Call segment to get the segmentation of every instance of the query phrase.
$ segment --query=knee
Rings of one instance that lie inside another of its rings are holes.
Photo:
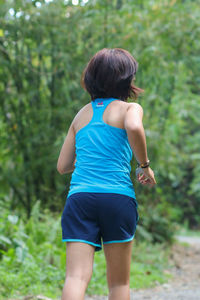
[[[129,287],[130,279],[129,273],[125,272],[109,272],[109,270],[107,270],[107,280],[109,289],[110,289],[121,286],[127,287],[128,285]]]
[[[111,290],[117,288],[121,288],[119,287],[125,288],[129,288],[129,277],[127,276],[122,276],[122,274],[115,274],[112,276],[110,276],[107,274],[108,287],[110,291]]]
[[[83,284],[88,285],[92,277],[92,271],[79,271],[77,272],[66,272],[66,281],[70,280],[82,282]]]

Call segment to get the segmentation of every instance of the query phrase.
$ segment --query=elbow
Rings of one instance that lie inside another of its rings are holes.
[[[57,166],[57,170],[59,173],[59,174],[63,175],[64,174],[71,173],[73,170],[73,168],[63,168],[58,165]]]
[[[58,173],[61,175],[65,174],[64,173],[61,169],[57,168]]]
[[[58,163],[57,165],[57,170],[59,173],[59,174],[63,175],[65,172],[66,171],[62,168],[61,167]]]

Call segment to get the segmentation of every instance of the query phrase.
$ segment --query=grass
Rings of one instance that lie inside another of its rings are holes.
[[[186,221],[183,225],[181,225],[177,224],[177,229],[178,227],[176,235],[186,236],[195,237],[200,237],[200,228],[195,230],[193,230],[189,229],[188,224]]]
[[[1,211],[0,216],[2,221],[0,225],[0,299],[3,300],[13,299],[20,300],[29,295],[39,295],[43,295],[52,299],[60,299],[65,278],[66,245],[61,241],[62,237],[61,232],[60,215],[54,215],[47,211],[43,214],[40,213],[39,204],[38,202],[33,209],[31,218],[28,220],[13,215],[11,216],[8,211]],[[166,272],[168,265],[169,248],[162,244],[151,244],[148,242],[137,242],[137,231],[133,244],[133,249],[131,266],[130,287],[134,289],[151,287],[158,283],[165,283],[171,275]],[[103,250],[95,253],[92,279],[87,290],[87,294],[106,295],[108,292],[106,278],[106,265]]]
[[[169,265],[168,260],[170,248],[163,244],[156,244],[152,245],[146,242],[139,242],[134,241],[133,244],[132,260],[131,265],[130,283],[130,287],[135,289],[152,287],[159,283],[164,283],[168,281],[168,279],[172,277],[166,270]],[[106,264],[104,255],[102,250],[99,252],[95,253],[94,266],[93,276],[91,281],[86,292],[90,295],[107,295],[108,291],[106,279]]]
[[[0,268],[0,281],[1,287],[0,292],[4,286],[0,299],[15,299],[19,300],[28,295],[43,295],[52,299],[60,299],[65,277],[65,269],[63,264],[61,269],[46,262],[34,259],[25,261],[23,265],[11,262],[9,270],[6,270],[5,258]],[[152,245],[145,243],[133,244],[133,249],[131,266],[130,287],[135,289],[152,287],[159,283],[167,282],[168,278],[171,278],[171,275],[165,272],[168,265],[168,250],[162,245]],[[92,279],[88,287],[87,292],[88,295],[107,295],[108,291],[106,279],[106,263],[103,251],[95,253]],[[65,246],[62,242],[61,247],[60,255],[65,254]],[[57,254],[52,253],[53,256]],[[63,258],[60,259],[64,262]]]

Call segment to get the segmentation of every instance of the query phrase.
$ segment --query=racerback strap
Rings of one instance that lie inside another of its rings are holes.
[[[106,108],[112,101],[116,100],[118,99],[112,98],[105,99],[105,98],[103,99],[96,99],[93,101],[91,101],[93,110],[93,115],[92,119],[90,123],[95,122],[101,122],[103,117],[103,114]]]

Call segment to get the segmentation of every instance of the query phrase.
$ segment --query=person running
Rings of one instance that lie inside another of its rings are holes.
[[[89,93],[91,101],[80,109],[72,121],[58,158],[57,169],[60,174],[73,172],[65,205],[61,217],[62,241],[66,243],[66,277],[62,293],[62,300],[84,300],[85,293],[92,276],[94,253],[103,249],[106,260],[107,281],[109,290],[109,300],[130,300],[130,287],[129,285],[132,245],[139,217],[138,212],[138,205],[133,184],[130,178],[131,164],[133,153],[140,167],[137,178],[140,183],[152,187],[156,184],[154,173],[150,167],[147,152],[146,138],[142,121],[143,115],[143,109],[140,104],[133,102],[127,102],[129,98],[136,99],[143,90],[137,87],[133,83],[138,68],[138,64],[134,57],[126,50],[121,48],[104,48],[96,53],[89,61],[82,75],[82,86]]]

